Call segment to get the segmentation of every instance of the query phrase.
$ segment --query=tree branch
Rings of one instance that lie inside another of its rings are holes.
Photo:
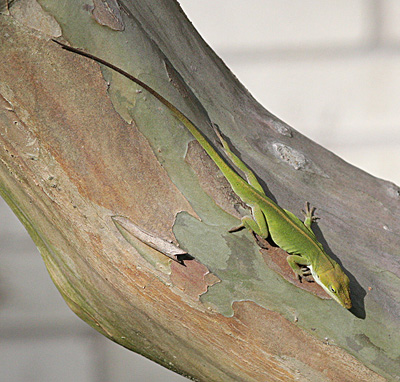
[[[294,130],[260,106],[197,34],[175,1],[140,0],[94,14],[84,3],[40,0],[28,18],[17,10],[25,2],[16,0],[9,14],[0,15],[0,142],[0,192],[26,227],[41,252],[50,275],[71,309],[90,325],[114,341],[184,375],[203,381],[288,381],[299,377],[318,380],[384,380],[368,368],[389,379],[400,374],[398,357],[400,302],[400,273],[398,261],[400,215],[398,186],[375,178],[350,165]],[[249,232],[228,233],[244,209],[212,162],[184,128],[156,100],[118,74],[59,48],[50,38],[59,36],[62,29],[62,40],[112,62],[148,83],[186,114],[213,141],[212,123],[216,122],[240,157],[259,177],[269,195],[283,207],[297,213],[306,199],[316,206],[321,219],[316,233],[332,257],[343,265],[350,278],[354,309],[350,312],[323,298],[318,289],[291,281],[278,249],[261,250]],[[192,257],[179,264],[161,253],[171,243]],[[130,224],[151,236],[138,237]]]

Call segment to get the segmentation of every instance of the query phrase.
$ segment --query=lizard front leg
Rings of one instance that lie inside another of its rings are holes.
[[[309,202],[306,202],[305,205],[305,209],[301,211],[303,213],[305,217],[304,224],[311,232],[312,230],[311,226],[313,222],[315,222],[320,218],[318,217],[313,215],[316,209],[315,207],[311,207]]]
[[[308,267],[311,265],[309,261],[305,258],[301,256],[297,255],[288,255],[287,257],[287,261],[290,266],[292,269],[295,275],[301,283],[301,279],[304,278],[308,281],[306,277],[311,275],[311,271]]]

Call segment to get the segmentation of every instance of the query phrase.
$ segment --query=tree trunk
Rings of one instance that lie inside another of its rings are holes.
[[[175,1],[143,0],[120,2],[120,7],[112,0],[94,1],[94,10],[83,1],[20,0],[0,16],[0,192],[27,229],[40,250],[51,277],[71,309],[86,322],[112,340],[175,371],[199,381],[281,381],[296,380],[365,381],[394,380],[399,376],[400,310],[400,269],[399,265],[400,191],[397,186],[373,177],[348,164],[274,117],[257,103],[195,31]],[[351,281],[353,308],[350,312],[328,299],[316,285],[296,282],[284,260],[286,254],[277,248],[261,249],[249,232],[227,233],[245,210],[208,156],[163,105],[123,77],[84,58],[65,51],[49,39],[54,37],[95,54],[127,70],[157,90],[186,114],[213,141],[212,122],[217,124],[241,158],[255,171],[271,198],[298,215],[305,200],[318,207],[317,235],[331,256],[342,264]],[[182,265],[161,254],[171,242],[189,254]]]

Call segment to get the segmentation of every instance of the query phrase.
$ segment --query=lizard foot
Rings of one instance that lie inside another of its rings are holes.
[[[304,282],[303,281],[303,279],[309,283],[313,283],[314,281],[314,280],[311,275],[304,276],[297,274],[297,278],[300,283]]]
[[[311,271],[307,266],[301,265],[300,264],[298,272],[295,273],[300,283],[302,283],[302,281],[303,279],[308,282],[314,282]]]
[[[273,246],[268,240],[262,237],[253,231],[252,232],[252,233],[256,241],[256,242],[261,248],[266,249],[271,248],[269,247]]]
[[[313,222],[317,222],[316,221],[321,218],[314,216],[314,213],[316,209],[315,207],[311,207],[309,202],[305,202],[305,207],[303,211],[302,209],[302,212],[307,220],[307,218],[309,219]]]

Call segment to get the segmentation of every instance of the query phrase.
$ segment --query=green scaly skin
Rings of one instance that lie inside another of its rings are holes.
[[[53,39],[65,49],[96,61],[112,69],[133,81],[151,94],[169,109],[174,115],[190,132],[220,169],[240,199],[252,209],[252,217],[247,216],[242,219],[242,225],[235,230],[245,227],[263,238],[270,236],[277,245],[288,253],[287,261],[299,279],[311,273],[315,281],[337,302],[349,310],[352,306],[350,297],[349,280],[338,263],[328,256],[312,231],[311,224],[316,218],[312,216],[314,209],[310,209],[307,202],[304,223],[293,214],[279,206],[266,196],[254,173],[233,153],[217,129],[215,131],[226,153],[236,167],[240,169],[246,176],[247,182],[228,165],[200,131],[184,114],[156,91],[140,80],[119,68],[99,58],[78,49],[70,47]]]

